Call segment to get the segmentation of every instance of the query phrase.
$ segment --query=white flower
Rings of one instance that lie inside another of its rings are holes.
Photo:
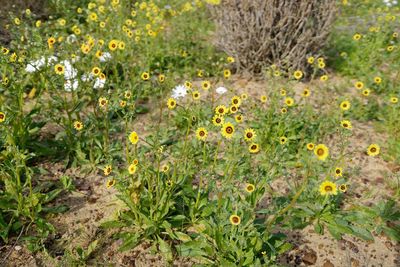
[[[30,73],[35,72],[41,69],[45,64],[48,66],[57,61],[57,57],[53,56],[50,57],[46,59],[43,55],[40,59],[33,61],[29,62],[26,67],[25,70]]]
[[[87,82],[93,79],[93,74],[91,73],[89,74],[84,74],[81,76],[81,80],[84,82]]]
[[[43,57],[38,60],[32,61],[29,63],[27,65],[25,69],[27,72],[31,73],[39,70],[45,63],[45,58]]]
[[[65,60],[61,62],[62,66],[63,64],[65,68],[64,73],[64,78],[67,80],[74,79],[76,77],[77,73],[77,71],[68,60]]]
[[[105,62],[112,58],[111,54],[109,52],[105,52],[102,54],[103,55],[99,57],[100,62]]]
[[[178,99],[182,97],[185,97],[187,93],[186,87],[182,85],[180,85],[176,86],[172,91],[172,93],[171,97],[175,99]]]
[[[69,35],[66,39],[67,43],[72,43],[77,41],[77,38],[75,34],[73,34]]]
[[[75,63],[80,60],[80,57],[78,56],[76,56],[72,58],[71,61],[73,63]]]
[[[73,79],[75,80],[66,80],[64,84],[64,87],[65,91],[71,92],[70,91],[72,90],[76,90],[77,89],[79,84],[77,79]]]
[[[96,79],[93,87],[96,89],[103,88],[105,84],[106,80],[107,79],[103,79],[97,78]]]
[[[48,66],[57,61],[59,59],[55,56],[50,56],[47,60],[47,66]],[[42,58],[43,60],[45,59],[43,58]]]
[[[220,95],[225,94],[228,90],[224,87],[219,87],[216,89],[216,93],[218,93]]]

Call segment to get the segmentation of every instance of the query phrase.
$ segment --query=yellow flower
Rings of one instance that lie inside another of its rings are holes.
[[[162,83],[165,81],[165,75],[161,74],[158,76],[158,79],[161,84]]]
[[[347,184],[342,184],[339,186],[339,190],[344,193],[346,192],[348,188]]]
[[[262,95],[260,98],[260,100],[262,103],[266,103],[268,98],[267,97],[266,95]]]
[[[92,69],[92,73],[94,76],[98,76],[101,72],[100,68],[99,67],[95,67]]]
[[[1,112],[0,113],[0,123],[4,122],[6,118],[6,117],[5,113]]]
[[[60,75],[64,74],[64,66],[60,64],[56,64],[54,68],[56,73],[56,74]]]
[[[192,96],[194,100],[198,100],[200,97],[200,93],[197,91],[193,91],[192,94]]]
[[[75,121],[73,125],[76,130],[79,131],[83,129],[83,123],[79,121]]]
[[[337,195],[337,188],[336,184],[329,181],[326,181],[322,183],[319,188],[320,193],[322,196],[329,195]]]
[[[239,225],[241,222],[241,218],[237,215],[231,215],[229,219],[232,225]]]
[[[307,149],[311,151],[314,150],[315,146],[313,143],[308,143],[307,145]]]
[[[380,84],[382,82],[382,78],[378,76],[376,76],[375,78],[374,76],[374,81],[376,84]]]
[[[234,63],[235,61],[235,59],[234,58],[229,56],[228,58],[227,56],[227,62],[230,63]]]
[[[113,40],[110,41],[108,45],[108,47],[111,51],[115,51],[118,47],[118,41],[113,39]]]
[[[167,173],[169,170],[170,169],[168,164],[164,164],[161,168],[162,172]]]
[[[255,188],[254,184],[248,183],[247,183],[245,187],[246,192],[251,193],[255,190]]]
[[[283,114],[287,113],[287,109],[285,108],[281,108],[281,113]]]
[[[238,106],[234,105],[232,105],[229,109],[230,113],[233,114],[237,112],[238,110]]]
[[[212,121],[215,126],[219,126],[223,124],[224,122],[224,118],[222,116],[216,115],[215,115],[212,120]]]
[[[328,75],[323,75],[320,77],[320,81],[324,82],[328,80]]]
[[[145,81],[149,80],[150,76],[148,72],[143,72],[141,75],[141,79]]]
[[[249,128],[245,130],[244,133],[244,137],[245,141],[250,141],[254,140],[255,136],[256,138],[256,133],[254,129],[250,128]]]
[[[380,146],[376,144],[372,144],[368,147],[367,152],[367,154],[370,156],[377,156],[380,152]]]
[[[221,116],[225,115],[228,111],[229,110],[225,107],[227,106],[221,105],[217,106],[215,109],[215,113],[219,115],[220,116]]]
[[[137,167],[137,165],[136,165],[132,163],[132,164],[129,165],[128,170],[129,174],[133,174],[136,173]]]
[[[370,94],[370,89],[366,89],[362,91],[363,96],[369,96]]]
[[[340,107],[343,111],[346,111],[350,109],[351,105],[351,104],[350,102],[346,100],[346,101],[341,102]]]
[[[138,134],[134,131],[132,131],[129,136],[129,141],[133,144],[137,144],[139,140],[139,138]]]
[[[232,123],[228,122],[222,125],[221,132],[222,136],[223,136],[228,139],[231,139],[233,137],[235,130],[235,129]]]
[[[315,60],[315,58],[311,56],[312,57],[308,57],[307,61],[309,64],[313,64]]]
[[[240,97],[239,96],[235,96],[233,97],[232,97],[231,101],[232,105],[239,106],[240,106],[242,101]]]
[[[241,98],[242,100],[246,100],[248,97],[249,96],[245,93],[243,93],[242,95],[241,93]]]
[[[310,95],[310,89],[308,88],[306,88],[303,90],[302,97],[309,97]]]
[[[129,91],[125,91],[124,93],[124,97],[127,99],[130,99],[132,95],[133,94]]]
[[[391,97],[390,100],[391,103],[394,104],[398,103],[398,98],[396,97]]]
[[[362,35],[357,33],[353,36],[353,40],[357,41],[361,39],[362,37]]]
[[[286,91],[283,87],[281,90],[280,88],[280,92],[281,96],[286,96]]]
[[[336,169],[335,167],[335,172],[334,172],[336,177],[342,177],[342,168],[338,167]]]
[[[298,70],[296,70],[293,75],[296,80],[300,80],[303,76],[303,75],[302,71]]]
[[[294,102],[293,98],[289,97],[286,97],[285,99],[285,103],[288,107],[293,106]]]
[[[360,89],[359,90],[363,88],[364,86],[364,85],[361,81],[357,81],[354,85],[356,89]]]
[[[112,166],[111,165],[107,165],[103,168],[103,172],[105,176],[107,176],[111,174],[112,170]]]
[[[66,20],[61,18],[61,19],[58,20],[58,24],[61,26],[65,26],[66,22]]]
[[[109,188],[113,187],[114,186],[116,182],[115,179],[109,179],[108,181],[107,179],[106,187]]]
[[[203,70],[202,70],[198,70],[197,72],[197,76],[201,78],[202,76],[203,78],[204,72]]]
[[[317,144],[319,145],[315,146],[314,153],[318,158],[320,160],[325,161],[329,154],[329,149],[323,144]]]
[[[225,69],[223,72],[224,78],[227,79],[231,76],[231,71],[229,69]]]
[[[167,104],[168,108],[172,110],[173,109],[175,108],[177,104],[175,100],[176,99],[170,98],[169,98],[167,102]]]
[[[207,137],[208,133],[206,129],[202,127],[201,127],[197,129],[196,132],[196,138],[201,141],[205,141]]]
[[[124,100],[120,100],[119,104],[121,108],[124,108],[126,106],[127,102]]]
[[[282,144],[282,145],[286,143],[287,141],[287,137],[283,136],[279,138],[280,144]]]
[[[5,48],[7,47],[2,47],[1,52],[4,54],[2,55],[7,55],[9,53],[9,49]]]
[[[248,151],[249,149],[249,152],[254,154],[259,152],[260,148],[258,144],[254,143],[251,143],[249,146]]]
[[[343,128],[350,129],[352,128],[352,125],[350,121],[348,120],[342,120],[341,123],[341,125]]]
[[[99,100],[99,106],[104,108],[105,107],[107,106],[108,102],[108,100],[104,97],[100,97]]]
[[[210,88],[211,84],[209,81],[203,81],[201,85],[202,87],[202,89],[207,90]]]
[[[394,46],[392,45],[387,47],[387,51],[390,52],[394,50]]]
[[[184,86],[189,89],[193,88],[192,87],[192,83],[188,81],[185,81]]]
[[[125,49],[125,43],[122,41],[121,40],[118,44],[118,49],[123,50]]]
[[[325,62],[320,62],[319,61],[318,66],[320,69],[324,69],[326,65]],[[326,77],[324,76],[328,77],[325,75],[321,77]]]
[[[235,116],[235,120],[237,123],[241,123],[243,120],[243,116],[240,114],[239,114]]]

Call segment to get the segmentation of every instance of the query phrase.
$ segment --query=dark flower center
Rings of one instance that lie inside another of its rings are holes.
[[[325,186],[325,191],[328,191],[329,192],[333,190],[334,189],[330,186]]]

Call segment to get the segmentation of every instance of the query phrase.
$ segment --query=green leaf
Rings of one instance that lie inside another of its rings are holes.
[[[369,240],[374,240],[373,236],[372,235],[367,229],[363,228],[353,225],[349,227],[352,229],[354,235],[360,238],[368,241]]]
[[[254,259],[254,253],[251,249],[250,251],[248,251],[245,255],[246,260],[243,262],[243,266],[250,265],[253,263]]]
[[[190,236],[184,233],[180,232],[174,232],[178,239],[179,240],[183,242],[187,242],[192,240]]]
[[[172,251],[170,245],[165,241],[159,237],[158,236],[159,249],[161,253],[166,260],[168,262],[172,262],[173,258]]]
[[[322,235],[324,232],[324,230],[323,225],[318,222],[314,224],[314,228],[315,232]]]
[[[134,248],[135,247],[136,247],[140,240],[140,238],[139,240],[140,234],[136,233],[126,233],[125,232],[124,237],[125,235],[123,243],[119,249],[121,252],[129,250]]]
[[[109,221],[102,223],[100,227],[105,229],[114,228],[121,228],[126,226],[127,225],[123,222],[116,220],[112,221]]]

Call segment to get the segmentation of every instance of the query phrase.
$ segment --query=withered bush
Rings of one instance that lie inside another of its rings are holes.
[[[216,40],[217,46],[236,59],[238,68],[244,69],[256,73],[261,71],[264,66],[274,64],[284,69],[301,69],[306,65],[306,56],[316,53],[326,41],[336,11],[335,0],[222,0],[220,5],[212,7],[212,13],[217,25]]]

